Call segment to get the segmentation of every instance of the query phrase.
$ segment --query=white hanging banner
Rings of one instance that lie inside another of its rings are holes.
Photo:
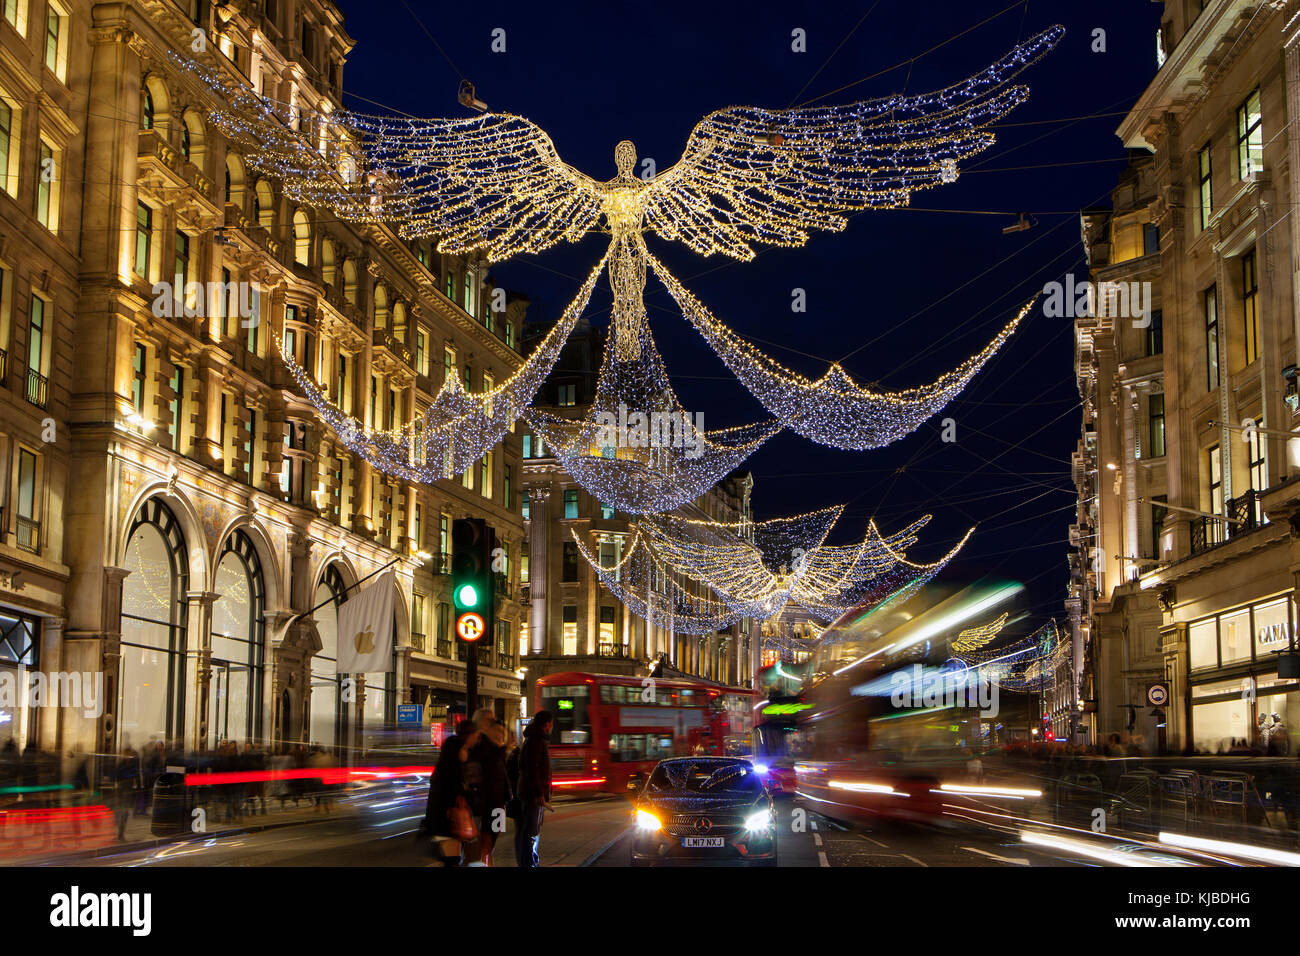
[[[393,668],[395,574],[390,571],[343,603],[338,610],[337,649],[337,673],[344,674],[391,672]]]

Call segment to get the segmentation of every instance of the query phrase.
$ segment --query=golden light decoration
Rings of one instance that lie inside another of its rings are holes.
[[[1009,617],[1009,613],[1004,612],[996,619],[986,624],[966,629],[960,632],[957,638],[952,643],[952,651],[956,654],[966,653],[977,650],[991,641],[1001,632]]]

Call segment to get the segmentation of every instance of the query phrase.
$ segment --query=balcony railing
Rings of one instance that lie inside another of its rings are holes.
[[[42,409],[47,408],[48,398],[48,379],[33,369],[29,369],[27,377],[26,398],[28,402]]]
[[[1226,503],[1225,517],[1199,516],[1191,521],[1191,552],[1194,556],[1219,546],[1236,537],[1259,528],[1265,523],[1259,503],[1260,493],[1252,489]]]
[[[3,385],[7,379],[7,351],[3,349],[0,349],[0,385]]]
[[[528,606],[530,603],[530,585],[525,583],[520,585],[520,592],[519,603],[523,606]]]
[[[494,576],[494,584],[496,594],[508,599],[512,596],[512,584],[507,575],[503,573],[496,573]]]
[[[441,658],[448,659],[452,658],[452,641],[441,637],[437,642],[437,656]]]
[[[39,553],[40,543],[40,523],[20,516],[17,519],[17,546],[22,550],[32,553]]]
[[[428,564],[430,573],[436,575],[449,575],[451,572],[451,557],[450,553],[441,552],[434,553]]]
[[[413,632],[411,633],[411,645],[415,651],[423,653],[426,647],[426,640],[425,635]]]
[[[599,643],[597,647],[597,656],[607,658],[624,658],[628,656],[628,650],[626,645],[619,643]]]

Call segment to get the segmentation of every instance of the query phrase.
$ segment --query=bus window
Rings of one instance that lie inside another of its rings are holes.
[[[588,712],[588,687],[584,685],[542,687],[543,705],[555,715],[551,742],[558,744],[587,744],[591,736]]]

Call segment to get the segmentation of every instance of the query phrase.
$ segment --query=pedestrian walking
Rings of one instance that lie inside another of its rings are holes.
[[[471,771],[475,782],[472,787],[467,787],[467,799],[478,823],[479,838],[470,865],[490,866],[492,852],[498,838],[505,831],[506,807],[510,794],[506,763],[506,730],[490,709],[483,709],[475,715],[477,739],[465,749],[465,771]]]
[[[438,761],[430,778],[430,792],[427,802],[423,832],[431,841],[436,856],[447,866],[461,866],[461,842],[452,824],[451,813],[458,798],[463,799],[462,766],[461,754],[473,731],[473,724],[466,720],[458,723],[453,734],[444,741]]]
[[[517,789],[521,815],[516,827],[515,845],[517,865],[526,868],[536,868],[539,864],[539,845],[543,814],[550,808],[551,790],[551,770],[549,752],[549,738],[553,724],[553,716],[548,710],[539,710],[533,717],[525,731],[519,759],[519,779]]]

